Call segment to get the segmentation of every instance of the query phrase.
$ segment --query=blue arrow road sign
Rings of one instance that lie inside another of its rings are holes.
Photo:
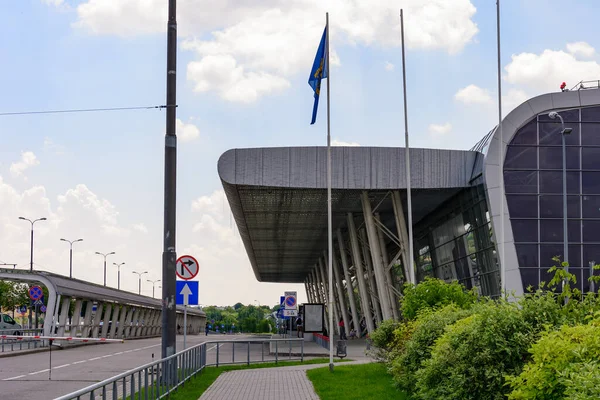
[[[187,305],[199,305],[198,295],[199,291],[199,286],[198,281],[184,281],[176,280],[176,305],[184,305],[185,297],[188,300]]]
[[[23,305],[19,308],[20,313],[26,313],[27,311],[27,306]]]

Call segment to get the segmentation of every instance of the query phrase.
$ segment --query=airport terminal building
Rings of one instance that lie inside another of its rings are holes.
[[[358,147],[332,147],[332,203],[334,246],[333,261],[335,302],[327,311],[345,320],[346,325],[371,332],[381,320],[399,317],[398,301],[401,286],[414,273],[417,282],[428,276],[459,281],[469,288],[476,287],[482,295],[497,297],[503,289],[519,294],[550,279],[547,272],[555,255],[563,258],[563,189],[562,124],[558,118],[551,119],[549,113],[557,112],[572,131],[565,135],[568,233],[568,260],[580,291],[589,291],[590,262],[600,262],[600,88],[592,88],[545,94],[528,100],[511,112],[471,150],[410,149],[412,204],[414,271],[408,271],[407,199],[404,148]],[[224,152],[218,163],[218,172],[256,277],[260,282],[304,282],[309,301],[327,303],[327,147],[287,147],[235,149]],[[505,283],[501,284],[501,264],[505,272]],[[501,181],[505,187],[502,202]]]

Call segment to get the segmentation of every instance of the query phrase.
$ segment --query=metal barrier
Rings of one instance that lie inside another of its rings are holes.
[[[313,333],[313,340],[319,345],[324,348],[328,350],[330,349],[330,341],[329,337],[326,336],[321,334],[315,333]]]
[[[47,347],[48,343],[34,339],[28,339],[27,336],[38,336],[43,334],[43,327],[38,329],[19,329],[18,332],[21,336],[25,336],[25,338],[19,339],[7,338],[1,337],[5,335],[12,335],[16,332],[14,329],[6,330],[0,330],[0,352],[5,352],[32,349],[43,347]]]
[[[293,357],[290,351],[288,360],[298,359],[304,361],[304,354],[303,339],[270,339],[266,340],[250,340],[240,341],[230,340],[205,342],[160,360],[149,363],[74,392],[57,398],[55,400],[89,399],[93,400],[98,399],[129,400],[134,398],[155,399],[162,399],[209,366],[258,363],[265,362],[278,362],[282,359],[276,350],[274,355],[269,351],[265,354],[265,346],[275,342],[277,350],[279,342],[302,342],[300,356]],[[235,347],[244,349],[245,357],[236,361],[235,356]],[[252,345],[261,347],[261,354],[251,352]],[[231,344],[231,354],[224,354]],[[213,360],[212,353],[213,349],[215,354]],[[288,346],[282,346],[284,350]],[[139,396],[134,396],[137,392]]]

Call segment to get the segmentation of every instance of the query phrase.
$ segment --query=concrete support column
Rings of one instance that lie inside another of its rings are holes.
[[[65,335],[65,330],[67,322],[70,305],[70,298],[64,296],[61,301],[61,305],[60,314],[58,317],[58,325],[57,336],[62,337]]]
[[[80,327],[81,315],[83,300],[81,299],[76,299],[75,304],[72,320],[71,318],[70,335],[70,336],[74,337],[77,336]]]
[[[352,258],[356,273],[356,277],[358,285],[362,311],[366,324],[368,332],[370,333],[374,331],[373,316],[369,304],[369,295],[366,283],[364,277],[364,272],[358,238],[352,213],[348,213],[347,218],[352,254]]]
[[[119,316],[122,311],[124,306],[122,307],[121,308],[119,304],[115,303],[113,307],[112,323],[111,326],[109,333],[108,333],[110,338],[114,339],[116,336],[116,330],[118,325],[119,317]]]
[[[98,335],[99,331],[100,324],[103,308],[104,310],[104,303],[98,301],[97,305],[96,314],[95,312],[92,328],[92,336],[90,337],[97,338],[100,336]]]
[[[328,320],[329,322],[329,313],[334,313],[333,308],[329,301],[329,297],[327,291],[327,281],[325,277],[325,273],[323,263],[320,257],[317,264],[317,269],[319,273],[322,286],[322,296],[323,302],[326,306],[326,322],[327,330],[329,331]],[[329,332],[329,336],[334,334],[333,332]]]
[[[345,245],[341,231],[338,227],[337,233],[338,243],[341,257],[341,261],[343,269],[344,278],[346,282],[346,288],[352,316],[353,324],[358,336],[360,337],[361,332],[358,315],[356,308],[356,306],[352,284],[346,252]],[[351,327],[347,325],[347,331]]]
[[[115,332],[115,336],[112,338],[124,338],[124,337],[126,318],[129,312],[130,308],[130,307],[126,305],[122,305],[121,311],[120,312],[120,316],[119,323]]]
[[[380,307],[378,290],[375,281],[373,268],[371,256],[369,248],[369,243],[364,229],[360,229],[359,235],[361,242],[361,248],[363,253],[363,257],[365,262],[365,271],[367,276],[366,280],[373,311],[374,311],[377,323],[378,325],[382,320],[382,315]]]
[[[309,303],[311,302],[311,297],[310,292],[308,286],[307,279],[305,279],[304,284],[306,296]]]
[[[324,303],[321,290],[320,278],[320,274],[316,265],[312,272],[314,284],[315,284],[315,291],[318,303]]]
[[[140,312],[140,308],[136,307],[133,313],[127,332],[127,337],[130,338],[135,337],[136,327],[136,322],[138,319]]]
[[[331,309],[333,309],[334,321],[335,330],[339,336],[340,335],[340,331],[338,323],[340,317],[339,310],[339,302],[336,298],[335,291],[335,285],[333,285],[333,294],[332,292],[333,303]],[[329,300],[329,278],[328,274],[327,253],[324,251],[325,255],[322,259],[324,261],[320,264],[323,269],[323,272],[326,277],[326,287],[327,297]]]
[[[107,337],[108,329],[110,321],[111,321],[112,303],[107,303],[105,307],[104,317],[103,324],[100,337],[105,338]]]
[[[382,315],[384,320],[391,319],[393,318],[393,314],[390,303],[389,291],[385,277],[382,254],[382,250],[380,247],[380,241],[378,237],[377,228],[375,224],[371,206],[367,191],[363,191],[361,195],[363,211],[368,238],[369,245],[374,269],[378,295],[380,300]]]
[[[386,292],[389,297],[390,307],[392,312],[392,316],[395,320],[399,320],[398,307],[398,302],[395,295],[394,291],[392,290],[393,284],[389,271],[388,266],[390,262],[385,243],[384,234],[380,226],[382,224],[379,213],[375,213],[374,219],[377,223],[378,229],[376,229],[382,256],[382,272],[384,279]]]
[[[86,308],[84,316],[84,321],[81,336],[85,338],[89,337],[91,330],[92,319],[93,307],[93,302],[89,300],[86,303]]]
[[[157,335],[157,329],[158,321],[160,317],[160,312],[157,310],[152,310],[151,313],[151,317],[150,319],[151,323],[149,326],[147,334],[153,336]]]
[[[350,321],[348,315],[343,288],[342,280],[341,279],[339,269],[339,265],[337,260],[337,256],[334,248],[333,257],[333,273],[335,280],[335,284],[337,291],[336,290],[339,303],[339,307],[341,312],[341,316],[344,322],[345,330],[347,336],[350,329]]]
[[[145,319],[147,312],[147,308],[146,310],[145,308],[140,310],[136,323],[135,336],[137,337],[141,337],[142,335],[142,324]]]
[[[414,276],[414,271],[410,271],[409,253],[408,248],[409,244],[407,226],[404,215],[404,212],[399,191],[392,191],[392,201],[398,236],[400,242],[401,256],[403,267],[404,267],[405,281],[415,283],[413,276]]]

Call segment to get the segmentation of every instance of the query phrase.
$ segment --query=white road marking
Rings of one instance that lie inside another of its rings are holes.
[[[82,361],[77,361],[72,363],[73,365],[83,363],[88,361],[86,360],[80,360]]]
[[[101,356],[99,357],[97,357],[86,360],[88,361],[92,361],[97,360],[103,358]]]
[[[25,375],[19,375],[19,376],[3,379],[3,381],[8,381],[17,379],[27,376]]]
[[[27,375],[33,375],[45,372],[48,372],[49,370],[50,369],[45,369],[43,370],[42,370],[30,373]]]
[[[62,368],[72,365],[70,364],[65,364],[60,366],[54,367],[52,367],[53,370]]]

